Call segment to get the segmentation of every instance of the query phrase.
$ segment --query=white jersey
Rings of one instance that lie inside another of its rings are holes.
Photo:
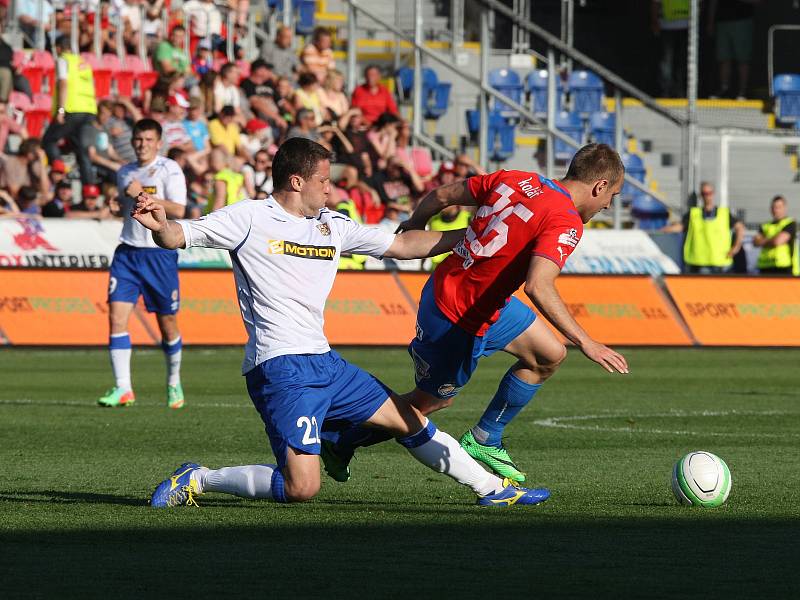
[[[146,192],[159,199],[166,200],[186,206],[187,200],[187,192],[185,175],[178,164],[174,161],[159,155],[154,161],[144,166],[140,166],[138,162],[128,163],[117,172],[117,187],[119,191],[119,201],[124,217],[124,222],[120,238],[120,242],[131,246],[143,248],[154,248],[158,247],[153,240],[151,232],[131,217],[130,213],[135,203],[135,199],[127,196],[124,192],[133,180],[138,180]]]
[[[385,231],[362,226],[341,214],[323,209],[317,217],[300,217],[287,213],[272,196],[264,200],[247,200],[220,209],[198,219],[176,221],[182,226],[187,247],[197,246],[230,250],[239,303],[248,338],[243,366],[243,374],[264,361],[277,356],[293,354],[320,354],[330,350],[323,328],[325,302],[334,282],[340,256],[342,251],[375,256],[382,256],[393,243],[395,236]]]

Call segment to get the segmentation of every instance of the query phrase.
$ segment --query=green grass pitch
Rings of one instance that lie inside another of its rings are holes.
[[[135,350],[132,364],[138,404],[125,410],[99,409],[93,403],[111,380],[104,350],[0,350],[0,597],[318,597],[322,598],[447,597],[599,598],[799,598],[800,590],[800,350],[627,350],[631,375],[611,376],[573,350],[558,374],[508,430],[507,446],[534,484],[550,487],[553,495],[543,506],[506,510],[478,509],[470,492],[418,465],[398,444],[388,443],[359,452],[349,484],[338,484],[324,476],[322,493],[309,504],[288,506],[210,494],[200,498],[200,508],[153,510],[145,503],[155,485],[182,461],[193,459],[213,467],[273,461],[260,419],[250,404],[239,370],[241,349],[191,349],[184,353],[185,410],[169,412],[165,405],[163,357],[157,350]],[[684,453],[698,448],[719,454],[731,468],[733,484],[728,504],[718,509],[693,509],[677,505],[668,486],[672,464]],[[439,426],[457,437],[476,420],[511,359],[499,355],[486,360],[451,408],[434,416]],[[347,349],[341,353],[402,392],[412,385],[411,364],[403,350]]]

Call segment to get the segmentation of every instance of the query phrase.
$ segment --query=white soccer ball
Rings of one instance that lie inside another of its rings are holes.
[[[732,480],[729,468],[723,460],[710,452],[702,451],[695,451],[687,454],[677,461],[672,472],[672,490],[677,500],[684,505],[707,507],[718,507],[726,501],[730,492]]]

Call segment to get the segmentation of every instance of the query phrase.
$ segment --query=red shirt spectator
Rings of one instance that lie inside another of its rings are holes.
[[[357,87],[353,92],[351,106],[361,108],[363,119],[370,125],[383,113],[388,112],[395,115],[399,115],[396,103],[392,95],[386,87],[380,83],[381,74],[378,66],[370,65],[365,70],[365,83]]]

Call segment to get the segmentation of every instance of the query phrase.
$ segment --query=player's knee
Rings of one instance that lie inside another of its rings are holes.
[[[446,408],[452,405],[455,397],[449,397],[447,398],[440,398],[430,399],[424,403],[418,408],[423,415],[428,415],[439,410]]]
[[[551,356],[540,358],[537,370],[540,376],[544,379],[548,378],[554,374],[565,359],[567,355],[567,351],[565,346],[561,345],[558,352],[555,353]]]
[[[311,499],[320,491],[320,480],[304,479],[302,480],[286,480],[284,484],[284,494],[288,502],[303,502]]]

